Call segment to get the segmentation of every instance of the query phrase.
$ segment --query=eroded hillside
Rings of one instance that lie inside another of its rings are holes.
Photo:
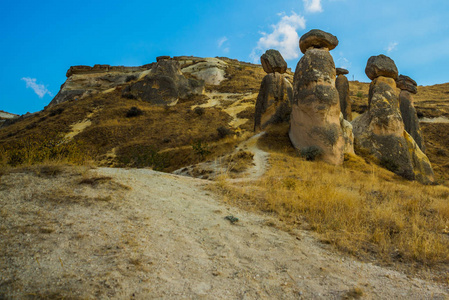
[[[165,104],[143,101],[140,94],[132,93],[132,86],[161,85],[160,81],[145,81],[156,63],[131,68],[102,65],[91,67],[72,67],[67,73],[68,79],[51,104],[43,111],[11,120],[0,131],[0,143],[3,153],[8,152],[12,165],[34,160],[42,160],[53,152],[73,152],[71,159],[75,161],[93,159],[99,166],[112,166],[151,167],[157,170],[172,171],[201,161],[212,160],[232,150],[238,142],[252,133],[254,122],[254,108],[261,81],[265,74],[261,66],[224,58],[202,58],[181,56],[173,58],[179,65],[180,71],[171,71],[177,79],[183,77],[183,86],[195,84],[193,91],[176,94],[175,101]],[[439,182],[445,182],[448,169],[449,158],[444,136],[449,123],[422,123],[426,146]],[[419,117],[432,118],[449,116],[448,96],[449,84],[424,87],[418,87],[419,92],[414,99]],[[369,83],[350,82],[350,97],[354,104],[353,111],[356,116],[367,109]],[[34,156],[30,152],[46,152]],[[52,145],[58,145],[57,149],[51,150]]]

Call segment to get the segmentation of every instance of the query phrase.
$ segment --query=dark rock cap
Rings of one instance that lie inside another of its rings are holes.
[[[156,58],[156,61],[159,62],[161,60],[166,60],[172,58],[169,56],[160,56]]]
[[[316,29],[312,29],[301,37],[299,43],[300,49],[302,53],[306,52],[308,48],[312,47],[317,48],[327,48],[330,50],[334,49],[339,43],[338,38],[333,35],[324,31]]]
[[[396,81],[397,86],[399,89],[408,91],[411,93],[416,94],[417,92],[417,85],[416,81],[415,81],[409,77],[404,75],[399,75],[398,79]]]
[[[261,63],[265,72],[268,73],[273,73],[277,72],[282,74],[286,72],[287,68],[287,64],[278,50],[270,49],[265,52],[261,57]]]
[[[396,80],[398,77],[398,71],[396,66],[393,60],[386,56],[381,54],[377,56],[373,56],[368,59],[367,65],[365,71],[366,75],[372,80],[380,76],[392,78]]]
[[[339,75],[345,75],[349,73],[350,72],[346,69],[342,68],[336,68],[336,74]]]

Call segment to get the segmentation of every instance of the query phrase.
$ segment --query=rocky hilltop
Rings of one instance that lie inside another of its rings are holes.
[[[306,54],[297,66],[297,81],[277,50],[270,50],[261,57],[261,66],[222,57],[204,58],[190,56],[158,57],[155,62],[136,67],[102,65],[70,67],[66,74],[67,78],[61,89],[44,111],[26,115],[3,122],[4,129],[0,133],[0,141],[19,143],[22,138],[34,134],[55,138],[56,132],[62,137],[81,144],[98,163],[110,166],[151,166],[168,172],[199,161],[219,155],[234,144],[227,137],[241,138],[272,123],[289,123],[292,106],[294,111],[290,133],[294,145],[313,156],[319,154],[332,163],[341,164],[345,153],[354,153],[352,126],[349,122],[369,110],[369,101],[368,83],[348,82],[345,76],[350,71],[335,67],[331,58],[320,66],[313,55],[324,55],[339,43],[334,36],[317,36],[316,31],[302,37],[302,49]],[[444,157],[444,139],[433,138],[437,131],[433,128],[445,125],[425,123],[419,132],[414,128],[410,138],[418,141],[418,148],[426,149],[426,144],[433,144],[427,152],[437,174],[443,174],[447,166]],[[414,95],[412,113],[420,117],[446,116],[449,112],[435,94],[435,87],[425,87],[417,86],[418,94]],[[300,114],[311,116],[307,111],[314,111],[323,105],[314,106],[313,97],[324,103],[322,97],[330,95],[328,109],[323,111],[324,115],[316,115],[318,122],[305,123]],[[413,175],[411,164],[418,160],[407,158],[404,167],[394,164],[408,178],[424,178],[420,175]],[[374,153],[378,161],[390,164],[392,159],[384,150]],[[322,68],[321,74],[331,74],[326,78],[312,78],[314,74],[308,75],[307,68]],[[406,119],[406,127],[418,128],[418,119]],[[432,100],[426,100],[419,94],[432,95]],[[360,143],[356,143],[356,154],[360,154]],[[325,84],[309,85],[316,80]],[[310,100],[303,102],[297,100],[305,97]],[[399,96],[400,90],[394,86],[394,90]],[[369,75],[377,70],[367,70]],[[332,93],[324,92],[327,88]]]

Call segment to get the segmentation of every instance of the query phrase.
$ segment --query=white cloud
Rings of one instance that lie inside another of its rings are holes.
[[[296,29],[305,29],[306,25],[306,21],[305,18],[293,12],[291,16],[283,15],[280,21],[276,24],[272,26],[273,31],[270,33],[261,32],[262,36],[259,40],[256,47],[253,50],[250,56],[253,62],[258,63],[261,54],[265,51],[272,48],[278,50],[286,60],[297,58],[299,57],[299,36]]]
[[[226,41],[228,41],[228,39],[225,35],[224,37],[220,38],[217,43],[219,49],[220,48],[221,48]]]
[[[53,94],[42,84],[37,84],[36,81],[38,81],[34,78],[24,77],[20,79],[23,80],[26,82],[26,87],[29,88],[33,89],[33,91],[40,97],[38,98],[42,98],[47,94],[52,97],[53,97]]]
[[[306,11],[312,13],[321,12],[323,11],[321,3],[321,0],[303,0],[305,8]]]
[[[395,50],[396,50],[396,49],[399,44],[398,42],[392,42],[387,46],[388,47],[384,49],[389,53]]]

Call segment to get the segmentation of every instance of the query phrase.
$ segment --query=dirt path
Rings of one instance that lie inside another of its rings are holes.
[[[232,174],[235,178],[227,178],[228,181],[233,182],[237,182],[257,180],[265,173],[268,168],[268,163],[269,153],[262,150],[257,147],[257,143],[259,139],[266,132],[261,132],[240,143],[228,157],[228,158],[238,154],[241,151],[249,152],[253,154],[252,162],[245,171],[238,174]],[[226,160],[226,156],[212,161],[203,162],[198,164],[185,167],[174,171],[173,174],[206,179],[215,179],[219,176],[225,174],[230,175],[229,173],[230,163]]]
[[[269,225],[275,222],[268,217],[247,212],[225,205],[214,195],[204,189],[206,181],[147,170],[102,168],[93,171],[84,178],[106,178],[104,183],[87,186],[76,184],[79,180],[68,175],[55,178],[40,177],[28,174],[14,174],[2,177],[0,192],[2,220],[0,224],[2,231],[0,265],[0,298],[22,298],[26,296],[117,299],[341,299],[361,296],[367,299],[445,299],[447,290],[433,283],[411,278],[394,271],[344,258],[328,250],[304,230],[288,234]],[[235,216],[240,220],[233,225],[225,216]]]

